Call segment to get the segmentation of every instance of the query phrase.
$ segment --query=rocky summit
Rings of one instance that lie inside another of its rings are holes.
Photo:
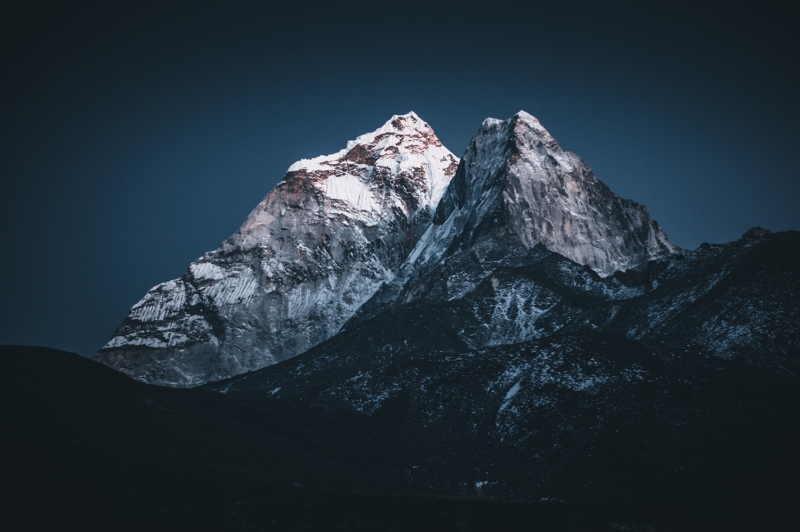
[[[508,120],[487,119],[477,131],[460,162],[437,139],[432,129],[414,113],[395,116],[375,132],[357,138],[336,154],[299,161],[290,167],[284,179],[251,213],[241,228],[217,249],[198,259],[181,278],[153,287],[135,307],[96,359],[144,382],[173,386],[193,386],[265,367],[297,355],[337,334],[348,321],[374,315],[385,305],[409,298],[409,291],[444,262],[485,239],[501,239],[521,254],[541,246],[605,278],[619,271],[642,270],[651,261],[680,254],[643,206],[612,193],[577,155],[564,151],[533,115],[521,111]]]
[[[334,335],[365,301],[384,283],[393,280],[407,256],[431,222],[435,209],[458,165],[458,159],[442,145],[430,126],[413,113],[394,116],[377,130],[351,141],[340,152],[294,163],[282,181],[254,209],[240,229],[223,244],[191,264],[183,277],[154,286],[133,309],[95,359],[140,380],[152,384],[180,387],[193,386],[264,367],[296,355]]]
[[[669,241],[657,223],[651,219],[645,207],[616,195],[596,177],[588,165],[575,154],[564,151],[534,116],[522,111],[509,120],[486,119],[472,139],[462,159],[463,163],[440,204],[429,232],[412,255],[410,263],[421,257],[425,261],[435,264],[448,255],[467,247],[488,232],[513,234],[526,249],[538,244],[580,264],[588,266],[604,277],[616,272],[639,268],[649,261],[679,252]]]

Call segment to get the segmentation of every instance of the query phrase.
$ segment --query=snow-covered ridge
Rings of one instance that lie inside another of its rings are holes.
[[[431,128],[414,113],[394,116],[378,129],[348,142],[347,147],[333,154],[299,161],[291,166],[284,179],[253,210],[237,232],[220,246],[191,264],[183,277],[152,288],[134,308],[96,359],[139,379],[151,383],[173,386],[192,386],[257,369],[297,355],[332,336],[384,284],[394,280],[404,259],[430,223],[433,213],[457,168],[459,160],[441,144]]]
[[[347,142],[347,147],[332,154],[319,156],[309,159],[302,159],[294,163],[287,169],[287,173],[303,170],[309,171],[328,170],[342,159],[350,150],[359,145],[368,145],[374,143],[377,137],[386,134],[405,136],[411,136],[417,133],[433,133],[431,127],[412,111],[403,115],[395,115],[382,126],[373,132],[361,135],[355,139]],[[388,140],[382,147],[390,145]]]
[[[398,209],[407,213],[409,220],[424,212],[432,213],[443,195],[460,161],[442,145],[431,128],[414,113],[395,115],[378,129],[348,142],[346,148],[333,154],[298,161],[290,166],[284,179],[256,208],[228,244],[248,250],[292,227],[288,219],[296,217],[286,209],[318,209],[319,202],[326,204],[324,209],[329,217],[336,218],[342,217],[371,227],[382,224],[386,213]]]

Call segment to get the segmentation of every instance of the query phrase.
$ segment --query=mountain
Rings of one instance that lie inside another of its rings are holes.
[[[78,355],[40,347],[0,346],[0,360],[6,370],[0,376],[3,430],[0,439],[5,456],[0,469],[5,484],[12,488],[4,497],[3,523],[7,529],[31,531],[60,529],[99,530],[409,530],[485,530],[497,525],[507,530],[522,530],[532,526],[553,530],[602,529],[607,523],[652,522],[628,508],[568,504],[551,501],[505,500],[455,497],[429,488],[416,489],[406,484],[407,471],[418,461],[425,444],[375,422],[357,411],[333,408],[318,412],[290,402],[259,397],[253,400],[194,389],[175,389],[144,384]]]
[[[800,435],[800,233],[751,229],[737,241],[685,250],[674,247],[642,206],[612,194],[577,156],[563,151],[532,116],[521,112],[508,120],[485,120],[458,164],[415,114],[398,116],[337,154],[297,163],[229,240],[191,265],[184,277],[156,287],[138,304],[97,359],[144,382],[195,389],[179,390],[137,382],[97,364],[20,363],[19,351],[10,352],[0,389],[9,405],[4,433],[16,451],[3,473],[26,494],[19,506],[34,516],[41,479],[53,479],[45,502],[58,501],[58,493],[82,486],[105,510],[58,505],[59,515],[101,515],[106,529],[127,522],[132,528],[375,529],[729,530],[794,529],[800,464],[795,447]],[[93,441],[88,449],[78,443],[84,431]]]
[[[264,367],[303,352],[333,335],[382,284],[392,280],[414,245],[429,226],[435,209],[458,165],[458,160],[443,146],[429,126],[413,113],[394,116],[378,130],[357,138],[336,154],[298,161],[289,168],[282,182],[256,207],[239,230],[219,247],[192,263],[183,277],[155,286],[137,303],[112,337],[95,359],[144,382],[177,387],[193,386]]]
[[[576,155],[564,151],[534,117],[522,111],[507,121],[487,119],[470,143],[461,163],[443,147],[428,125],[413,113],[394,117],[375,132],[359,137],[338,153],[292,164],[284,180],[255,208],[239,231],[218,248],[193,263],[182,278],[153,287],[134,308],[96,359],[144,382],[173,386],[193,386],[261,368],[292,357],[335,335],[354,315],[372,315],[385,303],[393,303],[410,280],[421,278],[454,253],[468,248],[483,238],[512,238],[523,251],[540,245],[606,276],[618,271],[642,268],[648,261],[679,253],[643,206],[613,194]]]
[[[521,111],[509,120],[486,119],[470,142],[458,171],[437,210],[433,223],[409,259],[410,266],[423,262],[435,264],[454,252],[468,247],[485,233],[513,234],[526,249],[538,244],[580,264],[587,265],[604,277],[618,271],[640,268],[649,261],[678,252],[643,206],[617,196],[598,180],[586,163],[573,153],[565,152],[533,116]]]
[[[377,315],[354,320],[341,333],[301,355],[278,365],[205,386],[231,397],[266,398],[302,405],[311,411],[354,410],[409,439],[425,442],[421,458],[408,466],[408,485],[432,487],[463,496],[489,496],[635,508],[666,529],[753,529],[785,526],[797,492],[795,479],[800,467],[793,448],[800,435],[797,407],[800,352],[800,232],[772,234],[756,228],[732,244],[700,246],[699,250],[652,261],[641,271],[618,272],[606,278],[539,245],[526,250],[513,235],[483,239],[456,253],[405,291],[406,297],[383,307]]]
[[[644,270],[602,276],[538,245],[526,251],[511,234],[492,246],[489,238],[452,256],[421,281],[414,300],[385,308],[382,314],[350,323],[346,329],[301,355],[266,368],[190,390],[147,385],[74,354],[42,348],[0,346],[4,461],[0,473],[10,487],[4,522],[17,531],[78,527],[84,530],[296,530],[300,529],[391,530],[531,530],[792,530],[796,519],[800,410],[798,314],[800,307],[800,232],[772,233],[755,228],[734,243],[714,245],[649,263]],[[542,304],[547,293],[558,303],[537,322],[530,308]],[[509,298],[515,286],[521,298]]]
[[[406,483],[416,487],[429,486],[455,495],[555,501],[636,508],[667,529],[707,528],[746,529],[783,526],[796,491],[792,486],[800,465],[792,449],[800,434],[796,407],[800,356],[800,233],[751,229],[737,241],[685,251],[672,247],[642,206],[617,198],[586,172],[577,157],[560,154],[531,116],[520,113],[509,121],[486,121],[469,147],[429,226],[393,281],[382,287],[334,337],[283,363],[205,386],[230,397],[284,401],[315,411],[356,411],[409,440],[425,442],[418,460],[408,465]],[[540,183],[554,195],[534,202],[508,190],[535,190]],[[593,239],[589,253],[582,236],[585,232],[623,236]],[[574,214],[581,232],[567,234]],[[551,240],[542,226],[560,228]],[[528,173],[533,161],[548,162]]]

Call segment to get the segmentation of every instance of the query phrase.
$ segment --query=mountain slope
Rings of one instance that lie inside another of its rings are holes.
[[[485,530],[497,525],[507,530],[522,530],[534,526],[552,530],[604,529],[615,523],[638,522],[647,525],[653,520],[627,508],[534,501],[485,499],[453,496],[427,488],[413,489],[406,484],[407,471],[419,462],[424,442],[410,439],[356,411],[331,405],[321,412],[293,402],[259,397],[254,401],[192,389],[172,389],[142,384],[74,354],[38,347],[0,346],[0,359],[5,370],[0,377],[3,430],[0,439],[5,455],[0,471],[8,492],[4,497],[3,525],[9,530],[304,530]]]
[[[196,260],[182,277],[153,287],[133,309],[107,344],[95,359],[144,382],[173,386],[193,386],[262,367],[296,355],[332,336],[384,282],[392,281],[405,258],[429,224],[438,203],[459,161],[442,145],[428,125],[413,113],[394,117],[375,132],[360,137],[335,154],[297,162],[290,167],[283,181],[256,207],[239,230],[219,248]]]
[[[409,288],[404,299],[385,307],[383,314],[351,321],[340,334],[291,361],[219,383],[211,388],[253,392],[281,387],[275,396],[282,396],[323,381],[329,384],[409,356],[430,356],[434,352],[478,353],[488,349],[508,348],[549,338],[585,337],[590,345],[595,337],[612,338],[641,352],[637,357],[683,361],[687,364],[732,360],[787,375],[797,375],[800,368],[800,307],[800,232],[762,233],[755,238],[750,231],[738,241],[724,245],[704,246],[693,252],[650,263],[643,272],[620,272],[606,278],[540,246],[524,251],[511,239],[484,239],[468,250],[460,251]],[[721,344],[708,340],[743,329],[770,331],[766,334],[740,335],[737,343]],[[735,310],[739,311],[735,322],[727,316]]]

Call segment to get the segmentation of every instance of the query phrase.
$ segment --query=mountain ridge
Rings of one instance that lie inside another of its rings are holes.
[[[798,461],[787,454],[800,428],[792,414],[800,369],[800,232],[767,233],[756,229],[731,244],[701,246],[698,250],[649,262],[645,269],[603,276],[539,245],[526,250],[511,236],[480,239],[474,246],[454,254],[393,302],[372,315],[353,318],[341,333],[301,355],[274,366],[205,386],[208,390],[250,398],[268,397],[306,405],[308,409],[352,408],[391,429],[429,442],[424,462],[411,469],[408,482],[441,487],[452,492],[507,497],[646,505],[650,515],[670,511],[694,515],[691,526],[753,529],[766,514],[785,515]],[[764,450],[776,444],[776,456]]]
[[[462,172],[457,172],[434,217],[434,224],[444,226],[455,212],[468,207],[468,218],[452,245],[468,245],[482,225],[498,226],[503,225],[514,232],[524,246],[530,248],[538,243],[580,264],[586,264],[602,275],[609,275],[615,271],[638,268],[648,261],[679,251],[667,238],[656,222],[651,220],[645,207],[633,201],[621,199],[595,177],[590,168],[575,154],[564,151],[536,118],[521,110],[509,120],[486,119],[473,138],[463,158],[464,166]],[[491,161],[489,166],[482,165],[482,161]]]
[[[177,386],[193,386],[264,367],[301,353],[338,333],[354,317],[377,313],[382,305],[397,299],[444,260],[485,238],[512,238],[521,251],[541,246],[607,276],[617,271],[643,268],[649,261],[680,253],[642,206],[613,194],[578,156],[564,151],[534,116],[521,111],[508,120],[486,119],[459,160],[444,148],[429,125],[412,112],[394,116],[374,132],[362,135],[335,154],[300,160],[289,167],[285,177],[248,216],[241,228],[218,248],[195,261],[183,277],[155,287],[138,303],[96,359],[146,382]]]
[[[133,308],[106,346],[96,355],[95,359],[145,382],[174,386],[194,386],[261,367],[289,358],[330,337],[383,282],[391,280],[431,217],[458,160],[441,144],[431,128],[414,113],[394,116],[375,132],[363,135],[339,152],[292,164],[281,182],[253,210],[239,230],[219,247],[195,261],[181,278],[155,286]]]

